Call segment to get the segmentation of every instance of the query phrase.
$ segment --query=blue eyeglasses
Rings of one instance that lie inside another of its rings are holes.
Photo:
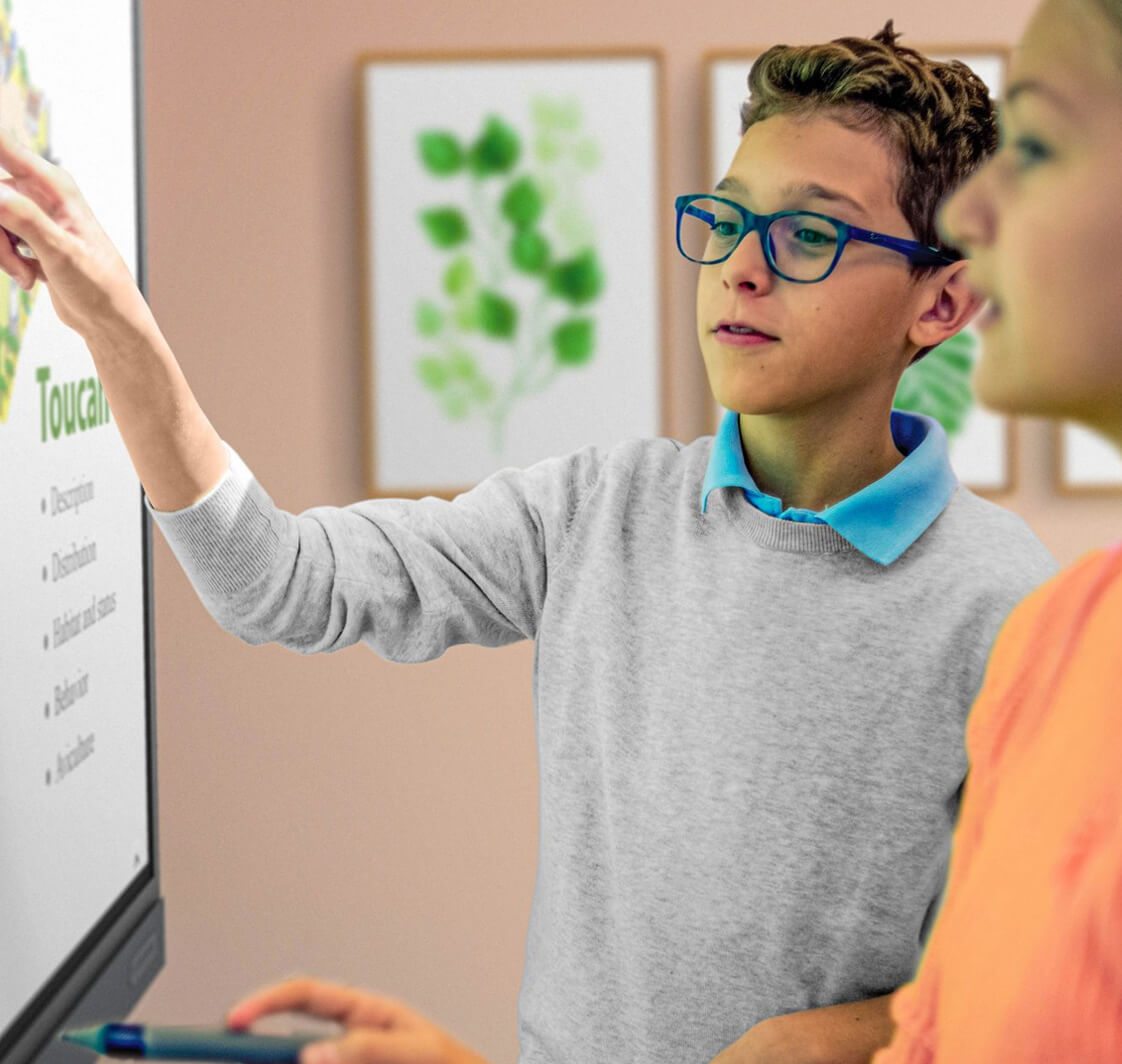
[[[916,267],[950,265],[959,259],[934,247],[853,226],[843,221],[816,212],[787,210],[765,215],[753,213],[735,201],[708,194],[678,196],[676,200],[678,249],[688,260],[706,265],[717,264],[729,258],[749,232],[758,232],[768,266],[778,277],[797,283],[814,283],[825,279],[835,268],[847,243],[852,240],[873,244],[902,254]]]

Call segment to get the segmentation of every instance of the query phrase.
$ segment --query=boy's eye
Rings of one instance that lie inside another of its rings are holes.
[[[713,234],[720,238],[727,239],[731,239],[738,236],[741,228],[739,222],[728,220],[716,220],[712,226]]]
[[[803,227],[796,230],[794,234],[795,239],[800,243],[807,246],[819,246],[834,242],[834,238],[829,234],[812,228]]]

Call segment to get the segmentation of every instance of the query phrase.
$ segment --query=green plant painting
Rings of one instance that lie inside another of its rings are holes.
[[[423,129],[416,137],[417,158],[426,172],[449,186],[448,200],[423,206],[417,222],[442,261],[431,291],[415,302],[414,327],[419,342],[414,371],[445,417],[456,422],[476,418],[489,426],[492,449],[501,453],[508,420],[518,401],[547,391],[560,373],[573,373],[590,364],[597,350],[596,304],[607,286],[592,217],[580,199],[581,179],[600,167],[599,145],[584,130],[580,103],[572,98],[534,97],[529,103],[528,133],[520,135],[517,123],[495,112],[486,116],[472,139],[464,139],[445,129]],[[502,367],[482,354],[491,344],[506,349]]]
[[[970,376],[974,365],[978,341],[973,333],[964,330],[933,349],[921,360],[908,368],[902,376],[893,404],[896,409],[927,414],[941,423],[951,441],[961,432],[974,405]]]

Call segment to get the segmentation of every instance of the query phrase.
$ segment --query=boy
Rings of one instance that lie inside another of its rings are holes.
[[[886,997],[911,975],[939,899],[964,771],[963,724],[996,631],[1012,605],[1053,571],[1053,562],[1020,520],[957,486],[937,424],[889,410],[906,364],[964,327],[976,309],[954,249],[932,250],[934,205],[992,150],[996,135],[986,90],[962,66],[934,64],[897,45],[889,27],[876,38],[766,52],[753,69],[741,147],[716,194],[679,200],[679,248],[702,264],[698,284],[698,335],[715,397],[730,409],[715,439],[633,441],[499,473],[453,502],[381,500],[293,515],[280,512],[199,411],[164,340],[71,188],[46,164],[2,142],[0,162],[16,176],[17,192],[0,201],[0,220],[38,253],[38,267],[0,249],[0,263],[19,279],[43,272],[61,315],[85,336],[157,519],[215,618],[249,642],[276,640],[310,653],[363,640],[392,661],[424,661],[456,643],[537,642],[534,683],[541,766],[541,849],[519,1012],[522,1061],[702,1061],[726,1048],[727,1059],[865,1059],[891,1035]],[[232,1023],[292,1005],[355,1017],[319,983],[260,995]],[[366,1027],[388,1024],[354,1021],[369,1060],[381,1059]],[[442,1043],[436,1057],[468,1059],[463,1047]]]

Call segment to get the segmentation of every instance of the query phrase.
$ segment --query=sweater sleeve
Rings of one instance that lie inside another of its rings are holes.
[[[276,642],[305,653],[336,650],[363,640],[389,661],[427,661],[460,642],[496,646],[535,636],[551,569],[561,562],[568,529],[597,478],[600,461],[597,450],[588,448],[567,457],[548,460],[525,470],[503,470],[452,501],[434,498],[368,500],[344,507],[319,507],[297,515],[279,509],[232,449],[229,471],[207,497],[182,511],[150,511],[208,610],[226,629],[249,643]]]

